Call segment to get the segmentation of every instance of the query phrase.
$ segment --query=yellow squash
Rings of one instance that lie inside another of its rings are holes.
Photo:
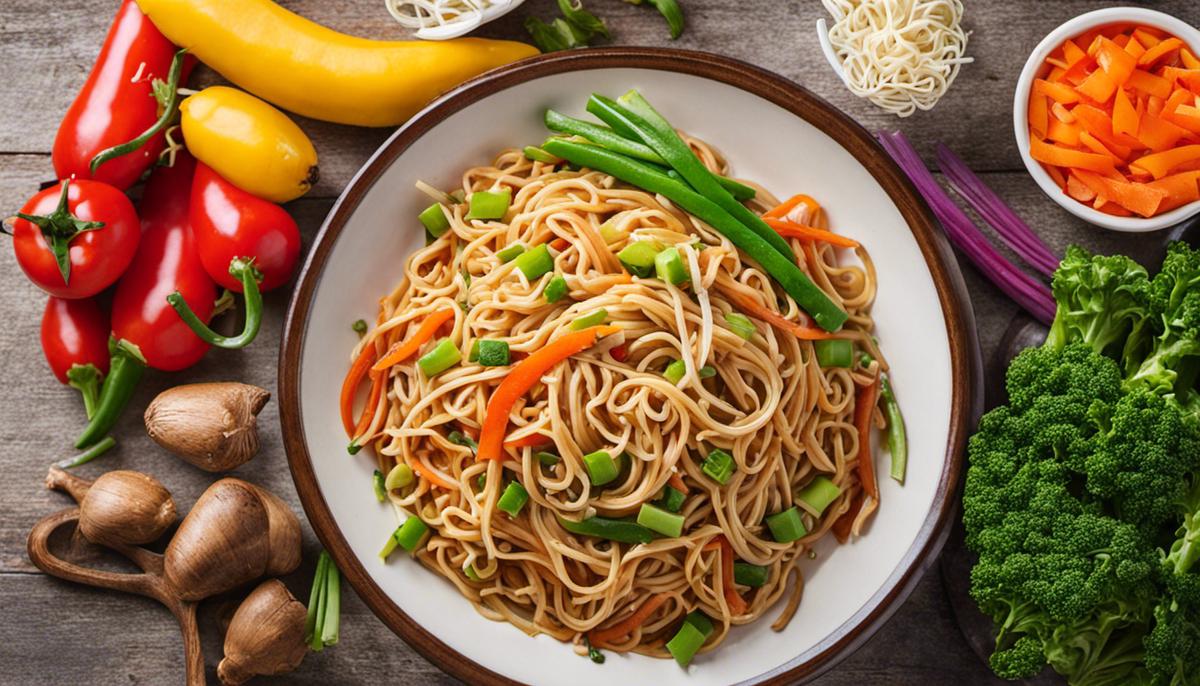
[[[443,41],[377,41],[345,35],[303,18],[267,0],[137,0],[141,9],[168,39],[196,55],[199,59],[238,86],[286,110],[317,119],[361,126],[392,126],[404,122],[437,95],[482,72],[538,53],[535,47],[517,42],[468,38]]]
[[[224,86],[212,86],[188,97],[180,105],[182,130],[189,152],[234,185],[256,196],[279,203],[286,202],[305,194],[318,178],[317,153],[311,142],[301,129],[282,112],[260,99],[242,91]]]

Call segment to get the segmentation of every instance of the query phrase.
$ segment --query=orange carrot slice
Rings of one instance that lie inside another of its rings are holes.
[[[1200,69],[1200,60],[1186,47],[1180,49],[1180,59],[1185,68],[1190,69]]]
[[[534,433],[515,439],[504,441],[503,446],[507,448],[542,447],[548,446],[553,444],[553,440],[549,437],[541,434]]]
[[[1116,90],[1113,114],[1113,127],[1114,133],[1136,136],[1139,126],[1139,119],[1136,109],[1122,87]]]
[[[670,598],[670,594],[660,593],[647,598],[636,610],[627,617],[607,628],[589,632],[588,639],[593,646],[606,647],[614,640],[626,637],[639,627],[660,607]]]
[[[1034,92],[1048,97],[1058,103],[1065,104],[1072,104],[1080,101],[1080,95],[1072,88],[1066,84],[1053,82],[1043,79],[1035,80],[1033,88]]]
[[[845,236],[821,229],[794,222],[764,217],[764,221],[778,233],[783,236],[824,242],[841,247],[856,248],[860,245],[857,241]]]
[[[668,480],[669,485],[676,490],[686,495],[690,492],[690,491],[679,472],[675,472],[673,471]]]
[[[590,327],[563,335],[535,351],[514,366],[493,393],[487,404],[484,422],[481,430],[477,455],[479,460],[500,459],[503,453],[503,442],[511,411],[518,400],[538,383],[545,373],[568,358],[593,346],[599,338],[620,332],[620,327],[603,325]]]
[[[1152,95],[1164,99],[1170,96],[1172,89],[1172,81],[1140,69],[1134,69],[1126,83],[1128,87],[1148,95]]]
[[[1100,173],[1109,173],[1115,169],[1111,158],[1104,155],[1084,152],[1046,143],[1036,139],[1030,139],[1030,154],[1037,161],[1047,164],[1078,169],[1084,169]]]
[[[1050,120],[1046,138],[1049,140],[1069,146],[1078,146],[1080,142],[1080,135],[1081,131],[1079,127],[1073,124],[1066,123],[1056,118]]]
[[[1187,135],[1188,131],[1148,111],[1143,116],[1139,125],[1138,140],[1152,151],[1161,152],[1171,149],[1182,138]]]
[[[1200,160],[1200,144],[1193,144],[1173,148],[1165,151],[1144,156],[1130,163],[1131,167],[1135,167],[1147,171],[1157,179],[1163,178],[1182,164],[1193,161]]]
[[[1104,70],[1096,70],[1087,76],[1077,87],[1077,91],[1097,103],[1104,104],[1112,97],[1118,85]]]
[[[448,490],[453,490],[455,486],[443,478],[419,459],[413,459],[409,464],[415,472],[435,486]]]
[[[832,532],[840,544],[845,544],[849,539],[854,522],[860,512],[865,500],[863,492],[859,491],[852,499],[849,509],[839,517],[831,527]]]
[[[352,364],[343,382],[339,401],[342,422],[348,437],[352,439],[355,437],[355,431],[356,423],[353,417],[353,408],[354,400],[361,382],[367,375],[377,355],[374,343],[372,342],[365,345]]]
[[[1200,171],[1189,171],[1164,177],[1158,180],[1150,182],[1148,186],[1162,190],[1167,194],[1159,208],[1159,212],[1165,212],[1190,203],[1200,200]]]
[[[732,547],[726,537],[721,535],[720,540],[723,593],[732,615],[741,615],[746,611],[747,605],[744,599],[737,593],[734,581],[734,557]]]
[[[854,423],[857,430],[859,442],[858,461],[856,469],[865,493],[877,501],[879,497],[871,448],[871,418],[874,412],[880,383],[878,377],[868,385],[859,388],[856,399],[854,413]]]
[[[772,218],[781,219],[787,216],[798,206],[802,204],[807,205],[809,213],[815,216],[821,212],[821,206],[816,200],[809,196],[804,194],[795,194],[787,200],[763,214],[763,218]]]
[[[1134,213],[1144,217],[1154,216],[1159,210],[1160,203],[1168,196],[1166,191],[1143,184],[1117,180],[1081,170],[1077,172],[1081,181],[1101,196]]]
[[[1146,51],[1137,61],[1138,66],[1144,67],[1151,66],[1169,54],[1183,47],[1183,43],[1179,38],[1172,37],[1166,39],[1147,49]]]
[[[790,320],[762,305],[754,297],[731,290],[722,290],[722,294],[743,312],[752,315],[785,332],[793,335],[802,340],[822,340],[834,338],[834,335],[819,328],[806,326],[796,321]]]
[[[422,344],[431,339],[439,327],[454,316],[454,311],[450,307],[432,312],[424,319],[414,334],[406,340],[393,345],[381,359],[372,366],[372,372],[381,372],[405,360],[418,352]]]
[[[1029,101],[1028,114],[1029,126],[1032,134],[1039,138],[1045,138],[1048,129],[1049,115],[1048,98],[1040,94],[1032,94]]]
[[[1079,179],[1074,172],[1067,178],[1066,191],[1069,196],[1083,203],[1091,203],[1096,197],[1096,193]]]
[[[1124,85],[1132,72],[1138,65],[1138,61],[1120,45],[1110,39],[1102,37],[1099,40],[1099,46],[1096,58],[1101,68],[1117,87]]]

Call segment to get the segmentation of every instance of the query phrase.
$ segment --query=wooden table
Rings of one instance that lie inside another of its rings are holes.
[[[74,391],[55,383],[38,348],[38,326],[46,296],[25,280],[7,246],[0,249],[0,375],[5,397],[0,436],[0,593],[0,683],[161,684],[182,682],[181,646],[173,618],[153,601],[78,587],[40,574],[25,557],[25,537],[35,520],[68,504],[66,497],[41,488],[47,465],[68,453],[69,440],[82,425],[82,410]],[[1091,230],[1045,197],[1022,168],[1011,133],[1011,102],[1015,81],[1026,55],[1046,33],[1068,18],[1113,3],[1084,0],[967,0],[967,25],[972,31],[968,53],[976,57],[935,110],[899,120],[850,95],[825,64],[815,40],[814,22],[824,14],[817,0],[734,1],[684,0],[688,28],[680,41],[667,41],[665,25],[653,10],[614,0],[587,0],[587,7],[607,20],[618,44],[662,45],[724,53],[776,71],[820,94],[871,129],[901,128],[928,157],[939,140],[953,148],[1058,250],[1074,240],[1101,251],[1141,252],[1143,239]],[[5,0],[0,7],[0,87],[5,105],[0,121],[0,209],[15,211],[52,173],[49,154],[58,121],[90,70],[117,2]],[[970,650],[956,626],[938,569],[933,569],[894,617],[867,645],[816,682],[820,684],[998,684]],[[290,289],[270,293],[262,335],[247,351],[213,351],[199,365],[182,374],[148,373],[115,435],[120,445],[101,460],[78,470],[90,478],[112,468],[138,469],[159,477],[185,511],[213,478],[161,450],[146,437],[140,413],[154,395],[173,384],[205,380],[241,380],[274,390],[280,331]],[[343,594],[341,645],[307,657],[300,671],[271,683],[330,684],[433,684],[453,682],[397,638],[350,593]],[[309,195],[288,205],[309,243],[340,189],[390,131],[356,129],[300,119],[319,149],[323,179]],[[319,22],[361,36],[400,38],[405,32],[388,17],[381,0],[291,0],[283,4]],[[300,512],[281,446],[275,401],[262,412],[263,453],[234,474],[273,489]],[[964,262],[986,361],[1017,308]],[[520,38],[525,15],[554,16],[553,0],[530,0],[512,15],[486,28],[486,35]],[[230,602],[208,602],[201,619],[211,681],[221,652],[217,618]],[[319,545],[306,527],[305,565],[287,580],[293,591],[305,598]],[[1200,7],[1192,0],[1162,0],[1152,5],[1194,23],[1200,22]],[[192,84],[214,82],[212,73],[200,70]]]

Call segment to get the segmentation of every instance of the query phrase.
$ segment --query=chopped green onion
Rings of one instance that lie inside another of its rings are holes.
[[[451,431],[447,436],[447,440],[453,444],[463,446],[468,448],[475,452],[478,450],[478,445],[476,441],[461,432],[456,430],[457,431]]]
[[[325,607],[323,609],[323,620],[321,624],[320,641],[322,647],[336,645],[339,639],[340,617],[340,573],[336,565],[330,560],[326,573]]]
[[[656,276],[661,280],[675,285],[688,281],[690,277],[688,270],[684,265],[677,247],[669,247],[658,253],[654,259]]]
[[[566,296],[569,290],[568,284],[563,276],[559,275],[555,275],[546,285],[543,292],[544,297],[548,303],[554,303]]]
[[[655,258],[662,248],[656,243],[648,241],[638,241],[631,243],[617,253],[618,260],[632,275],[645,278],[649,277],[655,272]]]
[[[739,561],[734,563],[734,581],[738,584],[756,588],[762,587],[767,582],[769,575],[769,567],[757,565]]]
[[[527,159],[548,164],[554,164],[558,162],[557,158],[539,147],[533,146],[525,146],[523,150],[524,155]]]
[[[604,664],[606,657],[598,649],[591,645],[590,641],[585,634],[584,639],[584,644],[587,649],[589,659],[594,663],[599,664]]]
[[[347,445],[347,452],[351,455],[356,455],[361,450],[362,446],[353,440]]]
[[[508,343],[500,340],[484,339],[476,339],[471,355],[473,360],[486,367],[507,366],[510,362],[510,352]]]
[[[615,227],[608,220],[599,227],[599,233],[606,244],[611,244],[627,238],[629,234],[625,230]]]
[[[418,218],[430,235],[436,238],[442,236],[450,228],[450,224],[440,204],[434,203],[418,214]]]
[[[887,375],[881,377],[881,396],[884,402],[888,425],[887,436],[888,448],[891,456],[890,477],[900,483],[904,483],[906,473],[908,448],[905,423]]]
[[[395,550],[398,545],[398,541],[397,536],[400,530],[399,526],[388,538],[384,545],[381,549],[378,554],[381,560],[386,560],[389,555]]]
[[[654,539],[654,535],[651,530],[637,523],[623,520],[605,518],[596,516],[580,521],[575,521],[559,516],[558,520],[560,525],[566,530],[571,533],[631,544],[642,543],[648,543]]]
[[[728,482],[735,468],[735,462],[732,456],[724,450],[718,448],[711,451],[702,463],[701,468],[703,472],[719,484],[724,485]]]
[[[352,330],[359,335],[360,338],[365,335],[368,327],[366,321],[362,319],[359,319],[352,323]]]
[[[517,480],[509,483],[497,502],[497,507],[514,518],[518,516],[529,499],[529,493]]]
[[[841,489],[827,477],[819,475],[796,493],[796,499],[805,504],[810,511],[819,516],[841,494]]]
[[[394,490],[406,488],[412,484],[415,480],[415,474],[411,467],[404,463],[398,463],[389,471],[384,482],[385,489],[389,492]]]
[[[685,621],[671,640],[667,642],[666,648],[681,667],[687,667],[706,640],[705,634],[693,624]]]
[[[581,330],[604,323],[607,318],[608,314],[605,309],[601,308],[575,319],[568,327],[571,330]]]
[[[669,485],[664,488],[659,504],[662,508],[670,512],[679,512],[687,496],[682,492]]]
[[[550,452],[544,451],[539,451],[534,454],[534,457],[544,466],[552,466],[559,463],[561,459],[560,456]]]
[[[333,563],[324,549],[318,559],[311,588],[307,612],[305,630],[305,643],[310,645],[315,650],[319,650],[318,646],[322,647],[319,640],[314,643],[314,637],[319,638],[321,626],[319,620],[327,589],[326,579],[328,569]]]
[[[709,365],[704,365],[698,370],[698,374],[701,379],[705,379],[715,377],[717,373],[717,369]]]
[[[545,274],[552,272],[554,268],[554,259],[550,254],[546,244],[539,244],[517,258],[515,263],[517,268],[522,272],[529,281],[535,281]]]
[[[706,637],[710,636],[714,628],[710,618],[702,612],[698,610],[694,610],[686,615],[684,621],[697,629]]]
[[[467,564],[463,569],[464,574],[469,580],[479,582],[483,580],[478,574],[472,564]]]
[[[525,253],[526,249],[524,245],[518,242],[516,242],[503,249],[496,253],[497,257],[500,259],[501,263],[507,263],[515,259]]]
[[[469,211],[465,219],[472,220],[494,220],[503,218],[509,207],[511,200],[511,190],[505,189],[501,191],[478,191],[471,194],[469,200]]]
[[[751,340],[754,335],[757,331],[756,327],[750,319],[744,315],[736,312],[730,312],[725,315],[725,320],[730,329],[736,334],[747,341]]]
[[[378,469],[373,472],[372,480],[373,490],[378,502],[386,502],[387,498],[387,489],[386,489],[383,475]]]
[[[766,523],[776,541],[785,543],[797,540],[807,534],[807,529],[802,521],[799,509],[794,506],[781,512],[766,517]]]
[[[814,348],[818,364],[824,368],[850,368],[853,364],[853,341],[846,339],[829,339],[814,341]]]
[[[663,375],[672,385],[676,385],[682,380],[686,373],[686,366],[683,360],[673,360],[664,370]]]
[[[414,553],[430,530],[428,526],[419,517],[411,516],[395,531],[394,537],[399,546],[403,548],[410,553]]]
[[[448,338],[443,338],[427,353],[418,359],[418,365],[425,376],[432,377],[452,367],[461,361],[461,354],[457,346]]]
[[[477,490],[482,491],[486,488],[487,474],[488,473],[484,472],[477,477],[476,482],[477,486]]]
[[[681,515],[672,513],[649,504],[643,503],[639,512],[637,523],[665,536],[672,537],[679,537],[682,533],[685,518]]]
[[[588,472],[592,485],[599,486],[609,483],[616,479],[619,474],[619,467],[608,451],[600,450],[583,456],[583,461]]]

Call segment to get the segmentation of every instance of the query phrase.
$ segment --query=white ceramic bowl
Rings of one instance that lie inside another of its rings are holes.
[[[912,187],[864,129],[788,80],[730,59],[697,53],[633,48],[612,48],[545,55],[486,75],[445,96],[395,134],[360,171],[331,212],[302,273],[290,308],[280,366],[283,435],[297,488],[314,529],[356,591],[386,624],[439,666],[469,683],[571,683],[575,686],[630,684],[706,686],[744,682],[793,683],[819,674],[864,641],[895,610],[935,558],[956,511],[956,488],[963,444],[978,407],[978,356],[971,312],[954,259]],[[669,660],[610,654],[603,668],[594,665],[551,637],[529,638],[512,626],[482,619],[448,582],[400,554],[384,565],[375,554],[396,524],[395,514],[370,494],[374,459],[366,451],[349,457],[338,411],[338,393],[356,339],[348,324],[358,318],[374,321],[378,298],[396,285],[404,258],[424,241],[416,216],[430,201],[412,187],[418,178],[443,189],[458,185],[463,168],[488,162],[499,149],[540,142],[547,134],[540,120],[547,106],[581,116],[590,92],[618,94],[633,86],[642,90],[675,124],[711,142],[728,156],[737,175],[757,180],[780,196],[803,191],[821,200],[834,224],[862,241],[874,257],[880,288],[874,313],[896,392],[905,409],[911,452],[906,485],[882,477],[882,508],[864,538],[840,548],[828,538],[817,547],[818,558],[802,564],[806,585],[799,611],[782,633],[770,630],[774,614],[734,631],[720,649],[700,657],[685,671]]]
[[[1097,27],[1111,24],[1130,23],[1143,24],[1159,28],[1179,38],[1194,49],[1200,47],[1200,30],[1173,16],[1154,10],[1137,7],[1116,7],[1092,11],[1069,20],[1047,35],[1031,53],[1019,77],[1014,97],[1013,112],[1014,130],[1020,154],[1027,169],[1044,192],[1067,211],[1092,224],[1115,231],[1139,233],[1159,230],[1172,226],[1200,213],[1200,200],[1150,218],[1113,216],[1099,211],[1068,196],[1053,180],[1040,163],[1030,156],[1030,136],[1028,128],[1028,104],[1033,82],[1041,69],[1046,57],[1065,40],[1082,34]]]

